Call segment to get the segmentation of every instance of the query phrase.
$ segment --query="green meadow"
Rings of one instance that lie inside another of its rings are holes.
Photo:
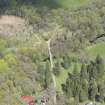
[[[105,42],[100,42],[102,43],[98,43],[90,46],[85,49],[87,50],[85,50],[88,55],[89,56],[93,58],[98,55],[102,55],[100,56],[105,57]]]
[[[58,0],[58,2],[62,7],[67,8],[75,8],[76,7],[77,8],[79,6],[86,5],[90,2],[92,2],[92,0]]]

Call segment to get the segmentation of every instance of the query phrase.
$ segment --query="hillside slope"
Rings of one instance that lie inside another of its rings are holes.
[[[105,33],[105,0],[94,0],[94,2],[89,0],[54,0],[52,3],[52,0],[47,0],[45,3],[45,0],[25,0],[27,1],[21,0],[7,0],[8,4],[4,4],[7,2],[1,2],[2,0],[0,2],[2,14],[0,18],[0,105],[21,105],[19,98],[24,95],[35,96],[35,99],[37,99],[37,102],[41,100],[42,96],[48,96],[49,100],[47,105],[53,105],[53,98],[56,91],[57,105],[75,105],[88,100],[96,101],[104,103],[105,93],[104,88],[105,77],[103,71],[100,74],[99,79],[96,75],[98,70],[104,70],[103,64],[101,57],[96,55],[101,55],[104,60],[105,51],[104,49],[105,44],[103,40],[104,36],[97,42],[92,44],[90,40]],[[50,46],[50,56],[52,53],[53,64],[52,71],[51,68],[48,45],[47,42],[50,40],[51,41]],[[92,92],[95,94],[92,98],[87,89],[90,89],[92,86]],[[52,80],[52,73],[56,77],[56,81]],[[84,75],[86,75],[88,79],[84,81]],[[53,88],[53,82],[57,87]],[[102,91],[96,91],[100,87]],[[82,77],[81,79],[80,73],[83,72]],[[85,74],[87,70],[89,75]],[[100,62],[98,64],[97,58]],[[94,71],[95,75],[92,75]],[[69,93],[73,91],[73,94]],[[85,95],[86,99],[83,99]]]

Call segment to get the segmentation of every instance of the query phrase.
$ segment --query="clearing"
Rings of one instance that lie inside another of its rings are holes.
[[[13,37],[18,40],[26,40],[26,38],[30,38],[28,37],[32,34],[33,30],[32,26],[30,26],[26,20],[20,17],[9,15],[2,15],[4,16],[0,16],[0,35],[6,37],[7,37],[11,38],[9,37],[13,38]]]
[[[0,25],[14,25],[12,26],[23,24],[25,23],[25,20],[19,17],[6,15],[4,16],[0,16]]]
[[[74,8],[78,8],[76,7],[81,6],[87,5],[93,1],[95,0],[56,0],[58,1],[58,5],[59,3],[62,7],[67,8],[72,8],[70,9]]]

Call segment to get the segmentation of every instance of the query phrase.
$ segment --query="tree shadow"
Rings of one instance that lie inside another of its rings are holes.
[[[6,10],[11,9],[11,7],[18,7],[19,9],[20,6],[27,5],[25,6],[29,5],[32,6],[36,8],[41,12],[43,12],[43,8],[46,7],[47,7],[47,10],[56,9],[61,7],[58,1],[59,0],[13,0],[16,1],[12,3],[11,0],[0,0],[0,15],[4,14]]]
[[[58,1],[59,0],[25,0],[22,2],[20,2],[20,4],[24,4],[29,5],[30,4],[38,8],[47,7],[50,9],[57,8],[61,7],[60,6],[60,5]]]

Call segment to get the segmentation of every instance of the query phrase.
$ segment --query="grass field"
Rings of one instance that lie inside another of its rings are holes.
[[[74,8],[79,6],[86,5],[90,2],[92,2],[92,0],[58,0],[58,2],[62,7],[67,8]]]
[[[98,55],[103,56],[101,57],[105,57],[105,42],[100,42],[102,43],[98,43],[92,46],[87,47],[86,50],[86,51],[89,56],[90,57],[94,58],[95,57]]]
[[[76,8],[80,6],[85,6],[92,2],[92,1],[96,1],[94,0],[39,0],[39,2],[37,2],[37,4],[39,7],[43,6],[47,6],[51,8],[60,8],[58,7],[62,8],[67,9],[72,9]],[[41,1],[41,2],[40,3],[40,1]]]

